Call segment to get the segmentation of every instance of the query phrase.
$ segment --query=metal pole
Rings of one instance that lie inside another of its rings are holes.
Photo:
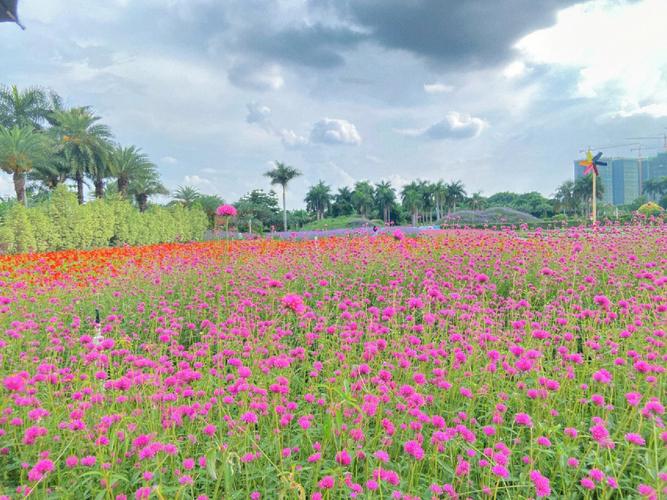
[[[596,188],[596,176],[594,171],[592,174],[592,221],[594,225],[596,222],[597,217]]]

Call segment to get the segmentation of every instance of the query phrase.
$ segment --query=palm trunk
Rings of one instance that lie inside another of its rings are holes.
[[[282,191],[283,203],[283,213],[284,231],[287,232],[287,222],[286,201],[286,187],[284,184],[282,187],[283,193]]]
[[[13,172],[13,179],[17,200],[20,203],[24,205],[26,204],[25,196],[25,192],[26,174],[23,172]]]
[[[95,179],[94,183],[95,189],[95,197],[99,199],[99,198],[103,198],[104,194],[104,180],[102,179]]]
[[[121,196],[125,198],[126,196],[127,198],[127,193],[129,185],[129,181],[127,177],[125,176],[120,176],[117,181],[118,190]]]
[[[80,170],[76,170],[75,178],[77,185],[77,196],[78,202],[81,206],[84,202],[84,181],[83,174]]]
[[[436,207],[435,205],[436,213],[436,220],[440,220],[440,206],[439,199],[440,198],[436,197]]]
[[[140,194],[138,194],[136,198],[140,212],[144,212],[147,208],[148,195],[144,193]]]

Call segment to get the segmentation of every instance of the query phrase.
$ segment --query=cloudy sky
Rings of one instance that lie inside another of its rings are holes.
[[[391,180],[397,187],[414,178],[463,180],[469,190],[489,195],[500,190],[554,192],[555,186],[572,175],[572,161],[583,146],[628,144],[625,138],[667,133],[667,0],[657,0],[289,0],[19,0],[19,14],[28,31],[0,23],[0,84],[42,85],[58,91],[70,106],[91,105],[112,129],[119,144],[141,146],[158,165],[167,186],[190,185],[233,201],[252,188],[270,186],[263,175],[274,159],[287,162],[305,173],[289,190],[288,205],[300,206],[307,186],[321,179],[336,186],[351,185],[358,180]],[[0,177],[0,192],[11,193],[9,176]],[[627,147],[608,150],[608,154],[632,154]],[[645,146],[660,146],[660,140],[645,140]]]

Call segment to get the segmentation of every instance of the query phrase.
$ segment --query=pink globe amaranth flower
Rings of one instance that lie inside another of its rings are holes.
[[[530,478],[536,490],[536,497],[545,497],[551,495],[550,483],[548,478],[542,475],[540,471],[536,470],[530,471]]]
[[[507,478],[509,476],[509,472],[507,468],[501,465],[497,464],[498,465],[493,466],[491,470],[496,475],[503,478]]]
[[[640,446],[644,446],[645,444],[645,440],[640,434],[634,433],[629,433],[625,434],[625,439],[630,443]]]
[[[532,419],[528,414],[524,413],[517,413],[514,418],[514,422],[519,425],[523,425],[528,427],[532,427],[533,425]]]
[[[400,229],[396,229],[393,233],[393,237],[394,239],[399,241],[404,239],[404,235],[402,231]]]
[[[237,215],[237,209],[233,206],[228,204],[224,204],[219,206],[216,210],[216,214],[219,216],[232,217]]]
[[[644,484],[640,484],[637,488],[638,493],[644,497],[649,498],[647,499],[653,500],[653,499],[657,500],[657,494],[654,488],[648,485]]]
[[[286,294],[282,299],[282,303],[284,307],[293,311],[297,314],[302,314],[306,308],[304,304],[303,299],[300,295],[296,294]]]
[[[351,458],[346,449],[343,450],[337,453],[335,458],[336,462],[344,466],[348,466],[351,462]]]
[[[415,459],[420,460],[424,458],[425,453],[419,442],[413,440],[407,441],[404,445],[404,451],[408,454],[414,457]]]
[[[333,488],[335,484],[335,480],[333,476],[329,475],[327,475],[322,478],[318,484],[319,488],[322,489],[331,489]]]
[[[21,376],[17,375],[13,375],[3,378],[3,384],[5,389],[11,392],[18,392],[23,390],[25,386],[25,380]]]
[[[592,490],[595,489],[595,484],[593,480],[587,477],[581,479],[580,483],[582,487]]]

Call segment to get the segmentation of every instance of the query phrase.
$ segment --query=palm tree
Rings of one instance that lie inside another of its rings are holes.
[[[382,181],[375,185],[375,201],[383,215],[383,221],[386,223],[390,221],[391,217],[391,210],[396,201],[396,194],[394,189],[389,181]]]
[[[184,207],[188,208],[195,204],[201,197],[201,193],[195,188],[190,186],[179,186],[173,195],[174,200],[178,202],[184,206]]]
[[[448,205],[451,209],[455,211],[457,202],[461,202],[465,199],[466,193],[463,182],[459,180],[448,183],[446,186],[446,194]]]
[[[573,195],[578,205],[583,206],[583,212],[587,215],[589,214],[589,210],[592,200],[592,174],[580,177],[574,182]],[[597,183],[596,190],[596,199],[602,199],[604,192],[604,185],[601,183]]]
[[[576,199],[574,191],[575,186],[575,182],[571,180],[567,180],[560,185],[556,191],[554,197],[562,213],[573,213],[576,209]]]
[[[67,110],[53,111],[51,118],[55,124],[53,128],[55,136],[63,149],[66,158],[70,164],[72,173],[77,184],[77,193],[79,204],[83,204],[84,176],[88,175],[92,177],[94,184],[96,197],[102,197],[104,190],[104,179],[110,175],[107,167],[112,146],[110,140],[112,135],[108,126],[98,123],[100,117],[94,115],[89,107],[80,107]]]
[[[402,189],[401,193],[402,203],[404,207],[410,211],[412,220],[412,225],[416,227],[419,216],[419,210],[422,208],[423,198],[418,182],[413,181]]]
[[[282,187],[283,209],[283,215],[284,231],[287,231],[286,191],[286,189],[289,182],[298,176],[302,175],[300,171],[286,164],[275,161],[275,168],[264,173],[265,176],[271,178],[271,185],[279,185]]]
[[[54,189],[59,185],[65,183],[69,176],[70,172],[70,167],[61,151],[61,152],[54,151],[45,161],[34,165],[32,170],[27,175],[28,180],[39,183],[42,186],[50,191]]]
[[[47,97],[45,91],[37,87],[31,87],[21,91],[14,85],[0,87],[0,125],[7,127],[28,127],[32,129],[40,129],[45,120],[49,110],[49,102]]]
[[[486,204],[486,200],[481,194],[481,192],[474,192],[469,199],[470,207],[474,210],[480,210],[484,208]]]
[[[134,146],[125,147],[117,146],[112,151],[109,160],[108,167],[110,175],[116,178],[118,191],[122,197],[126,198],[128,194],[129,182],[135,177],[141,176],[147,170],[155,169],[156,167],[140,149]]]
[[[342,187],[338,189],[338,191],[333,197],[333,203],[331,209],[334,216],[339,216],[350,215],[354,213],[354,207],[352,203],[352,199],[353,193],[350,188],[346,187]]]
[[[149,196],[160,194],[166,195],[170,193],[162,183],[161,183],[158,172],[154,169],[147,169],[141,174],[130,180],[128,192],[133,195],[140,211],[143,212],[147,209]]]
[[[447,188],[443,180],[439,180],[432,184],[433,188],[433,193],[435,205],[436,215],[436,220],[440,220],[442,215],[442,209],[446,202],[447,192]]]
[[[306,202],[307,210],[316,213],[318,221],[324,217],[324,212],[329,209],[331,202],[331,187],[320,180],[317,184],[311,186],[304,200]]]
[[[428,181],[418,179],[417,182],[422,198],[422,210],[424,213],[424,215],[428,215],[429,222],[433,221],[432,220],[433,210],[435,206],[435,189],[433,184]]]
[[[369,182],[364,180],[365,181],[360,181],[355,184],[352,196],[352,202],[359,215],[367,219],[369,215],[369,209],[372,208],[374,201],[374,191],[373,187]]]
[[[660,196],[665,194],[667,191],[667,176],[663,176],[647,180],[643,184],[643,193],[651,195],[651,198],[655,200]]]
[[[20,127],[16,126],[9,128],[0,125],[0,169],[7,173],[12,174],[17,200],[20,204],[25,204],[25,195],[26,173],[30,172],[35,166],[45,162],[48,158],[49,150],[47,139],[43,134],[36,132],[29,126]]]

